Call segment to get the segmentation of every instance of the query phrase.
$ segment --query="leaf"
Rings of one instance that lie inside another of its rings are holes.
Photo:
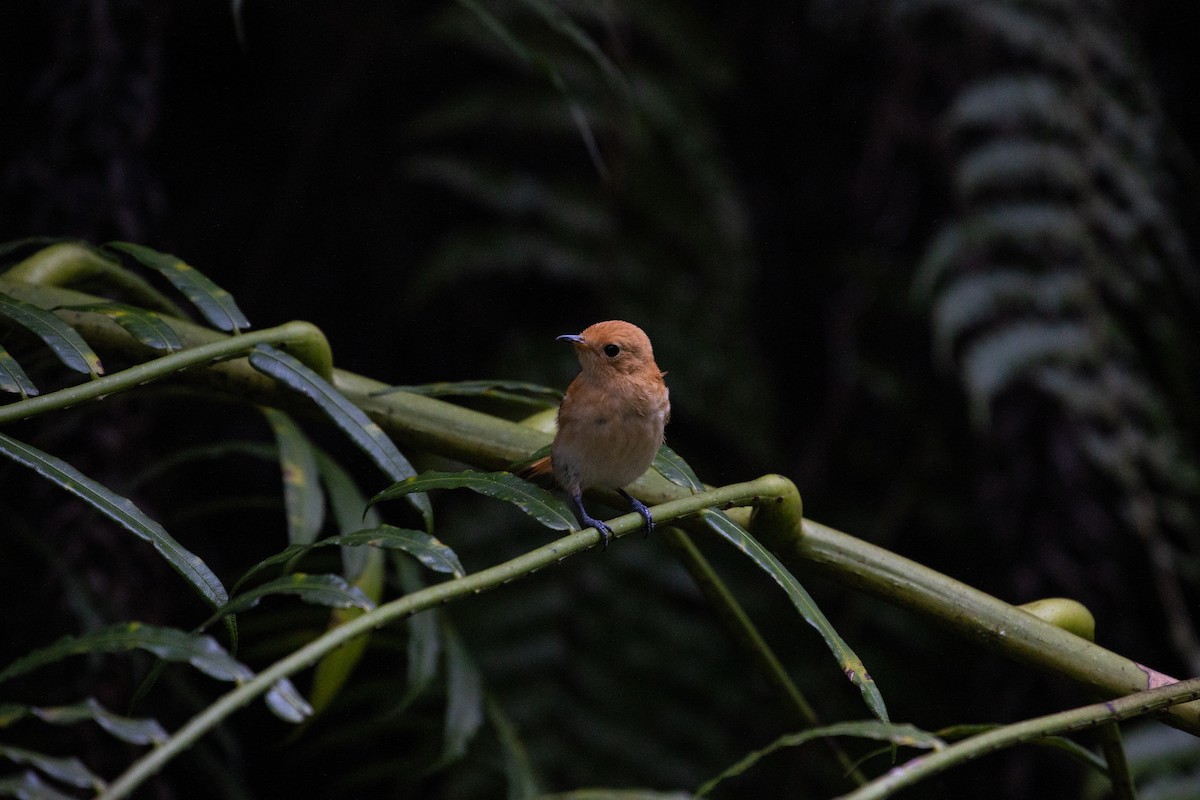
[[[660,448],[652,464],[653,469],[659,472],[666,479],[675,484],[689,489],[694,493],[704,491],[705,487],[691,467],[686,462],[667,446],[663,444]]]
[[[104,370],[97,355],[75,330],[53,313],[21,300],[0,293],[0,316],[6,317],[42,340],[62,363],[71,369],[86,375],[95,376],[103,374]]]
[[[311,369],[292,356],[268,345],[258,345],[249,356],[251,366],[312,400],[341,429],[393,480],[399,481],[415,474],[415,470],[378,425],[336,389]],[[424,494],[415,494],[407,500],[423,515],[427,531],[432,527],[432,507]]]
[[[372,397],[398,392],[403,392],[433,397],[484,397],[531,405],[541,408],[552,408],[557,406],[562,396],[562,391],[528,382],[505,380],[476,380],[456,382],[441,382],[419,385],[396,386],[372,393]]]
[[[782,587],[806,621],[820,632],[827,645],[837,658],[844,673],[859,689],[866,703],[876,717],[884,722],[889,721],[885,703],[874,682],[860,659],[841,637],[800,583],[774,556],[747,532],[725,514],[706,509],[699,516],[713,531],[733,544],[769,575]]]
[[[353,533],[365,527],[374,528],[380,525],[379,515],[373,510],[363,513],[367,500],[349,474],[333,459],[318,448],[316,451],[318,466],[338,532],[341,536]],[[372,561],[383,559],[383,554],[375,547],[341,546],[343,574],[349,581],[356,582],[361,573],[370,567]]]
[[[158,523],[146,515],[127,498],[117,494],[86,476],[64,461],[0,433],[0,453],[33,470],[61,488],[80,498],[99,512],[142,539],[148,541],[167,560],[168,564],[193,585],[211,606],[218,607],[228,602],[228,595],[221,582],[202,560],[181,545]]]
[[[183,349],[182,341],[174,329],[155,312],[122,303],[105,302],[65,306],[61,307],[69,310],[101,314],[113,320],[140,343],[158,351],[171,352]]]
[[[46,723],[58,725],[67,725],[89,720],[94,722],[107,732],[120,740],[136,745],[159,744],[167,740],[168,734],[157,720],[148,718],[131,718],[115,714],[105,708],[94,698],[89,697],[84,702],[69,706],[47,707],[33,707],[30,712]]]
[[[50,777],[79,788],[87,789],[91,788],[99,790],[105,786],[105,782],[98,776],[91,772],[77,757],[55,757],[22,748],[0,745],[0,756],[18,764],[33,766]]]
[[[376,605],[356,587],[350,585],[340,576],[328,574],[309,575],[304,573],[294,573],[261,585],[237,595],[200,627],[206,628],[224,616],[241,613],[256,606],[264,597],[281,594],[291,594],[299,596],[304,602],[336,608],[356,607],[365,610],[372,610]]]
[[[0,346],[0,391],[21,394],[23,398],[38,395],[39,391],[29,378],[20,365],[9,353],[4,347]]]
[[[271,566],[288,562],[312,549],[328,546],[353,547],[367,546],[393,550],[402,550],[415,557],[430,569],[460,577],[466,574],[456,552],[439,540],[421,531],[400,528],[383,524],[375,527],[340,536],[326,538],[307,545],[292,545],[282,551],[267,558],[252,567],[240,578],[235,587],[241,586],[251,577]]]
[[[63,794],[42,781],[34,772],[27,770],[19,776],[0,778],[0,795],[16,797],[22,800],[78,800],[75,796]]]
[[[250,327],[250,323],[238,307],[232,296],[200,272],[173,255],[162,253],[140,245],[124,242],[109,242],[104,247],[129,254],[145,266],[162,274],[192,303],[212,326],[222,331],[235,333]]]
[[[309,544],[316,539],[323,524],[325,511],[324,496],[320,485],[316,454],[312,445],[297,424],[285,412],[263,406],[262,411],[274,433],[279,453],[279,461],[282,472],[289,541],[294,544]]]
[[[400,712],[423,693],[436,677],[441,650],[442,633],[438,609],[431,608],[409,616],[407,622],[409,637],[407,647],[407,691],[398,704],[396,713]],[[407,594],[421,590],[424,586],[419,570],[409,559],[393,558],[402,590]]]
[[[530,800],[541,794],[537,776],[526,747],[516,728],[493,698],[487,697],[485,708],[489,722],[496,735],[502,751],[504,768],[508,787],[507,796],[509,800]]]
[[[766,747],[752,752],[730,767],[698,788],[695,795],[700,796],[708,794],[721,781],[740,775],[753,766],[764,757],[785,747],[795,747],[816,739],[840,736],[850,736],[890,742],[895,745],[924,749],[940,749],[945,743],[937,737],[908,724],[896,724],[874,721],[858,721],[833,724],[782,736]]]
[[[67,636],[48,646],[19,658],[0,673],[0,683],[72,656],[96,653],[116,653],[139,649],[148,651],[165,661],[188,663],[205,674],[218,680],[241,683],[253,678],[254,674],[249,668],[235,659],[210,636],[192,634],[176,629],[133,622],[111,626],[79,637]],[[267,703],[284,720],[299,722],[311,711],[288,680],[280,679],[268,694]]]
[[[444,729],[444,747],[440,765],[451,764],[464,756],[470,743],[482,725],[483,719],[483,691],[481,675],[457,633],[446,626],[446,661],[447,675],[446,682],[447,704]]]
[[[467,470],[453,473],[447,472],[429,471],[399,482],[375,495],[369,502],[369,506],[414,492],[424,492],[435,489],[465,488],[493,498],[512,503],[547,527],[556,530],[573,530],[577,523],[567,506],[551,493],[509,472],[496,472],[486,473]]]

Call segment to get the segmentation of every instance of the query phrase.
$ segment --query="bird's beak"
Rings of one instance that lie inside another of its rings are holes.
[[[565,334],[556,337],[556,340],[563,341],[569,341],[576,345],[585,345],[585,340],[581,335],[575,334]]]

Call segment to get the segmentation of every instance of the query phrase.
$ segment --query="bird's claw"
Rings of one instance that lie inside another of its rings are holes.
[[[653,531],[655,524],[650,511],[647,506],[624,490],[622,489],[617,492],[629,502],[633,510],[637,512],[644,520],[643,533],[644,539]]]
[[[612,536],[612,528],[603,521],[585,515],[582,521],[585,526],[589,526],[595,528],[600,535],[602,540],[602,550],[606,550],[609,542]]]

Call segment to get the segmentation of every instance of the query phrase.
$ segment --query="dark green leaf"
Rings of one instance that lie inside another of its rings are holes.
[[[249,357],[249,362],[253,367],[312,400],[339,427],[393,480],[399,481],[415,474],[415,470],[377,424],[314,371],[290,355],[268,345],[257,345]],[[414,494],[408,500],[423,516],[427,529],[432,528],[432,508],[425,494]]]
[[[457,633],[446,628],[446,659],[447,675],[446,682],[447,704],[444,732],[444,748],[440,763],[444,765],[452,763],[462,758],[483,722],[483,695],[482,680],[479,672]]]
[[[77,757],[55,757],[16,747],[0,745],[0,756],[15,763],[34,767],[50,777],[76,787],[87,789],[92,788],[99,789],[104,787],[104,781],[89,770]]]
[[[531,800],[541,794],[539,782],[527,749],[520,737],[518,731],[497,703],[490,696],[486,701],[485,708],[489,722],[495,731],[501,747],[508,790],[507,795],[508,800]]]
[[[9,353],[6,349],[0,346],[0,391],[11,393],[19,393],[24,397],[35,396],[39,394],[38,390],[18,363]]]
[[[103,707],[92,697],[83,702],[69,706],[31,708],[31,713],[47,723],[59,725],[67,725],[89,720],[94,722],[111,735],[131,744],[144,745],[166,741],[168,734],[156,720],[147,718],[137,719],[117,715]]]
[[[165,661],[185,662],[217,680],[242,683],[253,678],[255,673],[232,657],[212,637],[192,634],[177,629],[148,625],[136,622],[112,626],[78,637],[66,636],[49,646],[18,659],[0,673],[0,683],[72,656],[95,653],[117,653],[138,649],[147,650]],[[309,713],[307,704],[288,680],[284,679],[276,683],[267,698],[268,705],[280,716],[288,721],[299,722]]]
[[[227,332],[237,332],[250,327],[250,323],[238,307],[232,296],[200,272],[173,255],[162,253],[140,245],[123,242],[109,242],[105,247],[127,253],[145,266],[159,272],[193,303],[207,321],[217,329]]]
[[[508,472],[494,472],[488,473],[468,471],[454,473],[430,471],[397,483],[374,496],[370,501],[371,505],[415,492],[424,492],[435,489],[465,488],[493,498],[512,503],[547,527],[556,530],[572,530],[577,522],[565,504],[551,493]]]
[[[557,406],[562,396],[562,391],[528,382],[499,380],[476,380],[457,382],[443,382],[420,385],[396,386],[372,394],[376,396],[397,392],[404,392],[435,397],[482,397],[503,400],[535,406],[539,408],[552,408]]]
[[[231,614],[238,614],[256,606],[264,597],[282,594],[296,595],[307,603],[337,608],[357,607],[368,611],[376,606],[359,588],[350,585],[340,576],[328,574],[309,575],[304,573],[295,573],[263,584],[236,596],[208,620],[202,627],[207,627],[222,617]]]
[[[735,546],[776,581],[782,587],[806,621],[818,630],[837,659],[845,675],[857,686],[871,711],[883,722],[888,722],[888,714],[882,697],[861,660],[841,637],[804,588],[775,556],[725,514],[707,509],[701,512],[701,518],[712,530]]]
[[[0,314],[41,339],[64,365],[83,374],[95,376],[104,372],[98,356],[73,328],[54,314],[31,304],[0,293]]]
[[[338,533],[344,535],[352,533],[364,527],[375,528],[380,524],[379,515],[373,510],[363,513],[367,500],[348,473],[333,459],[318,448],[316,452],[319,471],[324,484]],[[341,551],[344,576],[351,582],[357,581],[375,557],[382,558],[382,554],[367,547],[342,546]]]
[[[194,586],[210,605],[217,607],[227,602],[228,596],[221,582],[202,560],[177,542],[156,522],[135,506],[131,500],[115,493],[84,475],[68,463],[0,433],[0,453],[35,471],[63,489],[75,495],[122,527],[149,542],[167,560],[168,564]]]
[[[292,544],[309,544],[317,538],[324,521],[325,507],[314,448],[297,424],[284,412],[265,407],[261,410],[273,430],[278,448],[280,466],[282,471],[289,540]]]
[[[32,236],[6,242],[0,244],[0,258],[4,258],[13,253],[25,248],[31,248],[35,246],[43,247],[64,242],[68,242],[73,241],[64,237],[44,236]]]
[[[945,743],[938,737],[907,724],[896,724],[874,721],[837,723],[783,736],[764,748],[752,752],[698,789],[695,795],[702,796],[710,792],[719,782],[742,774],[764,757],[782,748],[799,746],[815,739],[839,736],[849,736],[890,742],[895,745],[924,749],[940,749]]]
[[[78,800],[75,796],[63,794],[45,783],[33,771],[26,771],[20,775],[0,778],[0,795],[15,797],[21,800]]]
[[[66,306],[62,307],[70,310],[102,314],[115,322],[142,344],[159,351],[171,352],[183,349],[183,344],[176,331],[156,313],[138,307],[116,302],[97,303]]]
[[[407,667],[408,689],[398,705],[400,710],[404,709],[415,699],[423,694],[436,678],[441,651],[442,633],[438,609],[427,609],[409,617],[407,623],[409,635],[407,647]],[[424,587],[421,574],[412,560],[400,558],[397,554],[394,560],[402,590],[408,595]]]
[[[693,493],[704,491],[705,487],[691,467],[664,443],[660,448],[654,460],[652,467],[672,483],[690,489]]]

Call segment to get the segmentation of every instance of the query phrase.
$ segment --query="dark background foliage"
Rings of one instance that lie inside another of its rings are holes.
[[[778,471],[798,483],[810,516],[891,548],[1015,603],[1062,593],[1096,612],[1099,642],[1167,672],[1195,674],[1197,421],[1196,136],[1200,133],[1191,5],[1160,2],[1042,2],[564,3],[553,7],[580,26],[597,56],[529,2],[485,4],[503,35],[468,3],[243,3],[244,47],[226,2],[57,1],[6,5],[0,13],[0,241],[35,235],[134,240],[181,256],[230,290],[256,324],[308,319],[328,333],[339,366],[399,384],[498,376],[563,386],[575,367],[552,337],[609,317],[633,319],[650,332],[674,395],[670,443],[712,484]],[[745,714],[772,701],[738,655],[711,650],[722,637],[660,543],[628,541],[552,583],[464,609],[457,619],[490,684],[525,732],[549,789],[596,783],[689,786],[796,724],[781,711]],[[924,726],[1016,718],[1087,700],[1074,690],[955,643],[906,615],[815,581],[815,593],[871,667],[897,718]],[[54,439],[95,460],[94,477],[158,459],[174,448],[219,437],[263,436],[253,422],[212,419],[211,407],[182,405],[164,422],[153,403],[130,403],[71,422]],[[444,534],[474,567],[524,549],[529,530],[482,501],[445,508]],[[67,574],[88,574],[118,620],[139,604],[115,589],[149,581],[115,544],[98,535],[66,538]],[[965,770],[950,790],[1004,798],[1075,775],[1054,759],[1023,755]],[[1002,93],[965,122],[974,90],[1036,79],[1067,93],[1084,123],[1076,129],[1006,111]],[[837,679],[814,637],[800,639],[778,597],[749,600],[775,640],[817,693]],[[270,469],[252,463],[159,493],[158,507],[175,511],[232,483],[274,491]],[[977,173],[991,144],[1066,155],[1042,172],[1010,153],[1011,174]],[[342,767],[293,769],[287,749],[259,757],[258,780],[325,781]],[[652,697],[671,691],[672,718],[640,719],[655,704],[630,689],[632,674]],[[384,750],[401,751],[424,734],[389,720]],[[842,686],[822,711],[831,718],[864,715]],[[424,784],[427,793],[481,791],[460,773]],[[1005,213],[1016,207],[1059,213],[1051,232]],[[982,276],[992,292],[978,308],[952,292]],[[817,767],[778,769],[799,797]],[[37,586],[46,553],[14,545]],[[18,630],[13,655],[36,645],[38,631]],[[39,604],[69,621],[80,614],[45,596]],[[730,567],[750,595],[772,592]],[[307,740],[318,754],[353,744]],[[1077,241],[1055,238],[1068,222],[1083,231]],[[356,786],[394,786],[386,776],[367,776]],[[203,510],[170,523],[203,526]],[[979,225],[1011,225],[985,241]]]

